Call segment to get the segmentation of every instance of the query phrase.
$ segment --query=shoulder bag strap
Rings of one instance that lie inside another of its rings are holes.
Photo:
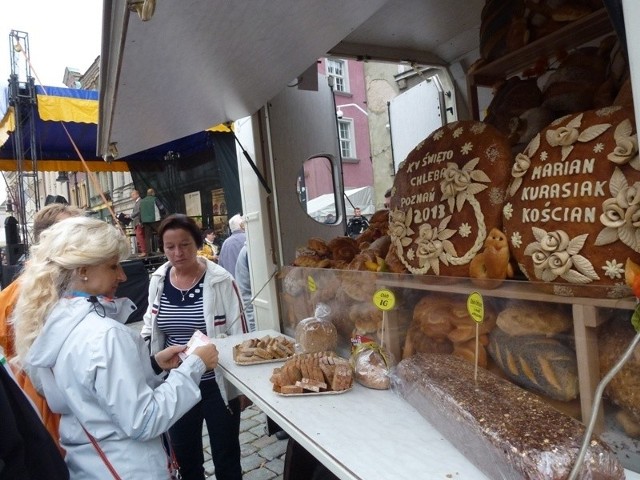
[[[109,470],[115,480],[121,480],[121,478],[118,474],[115,469],[111,464],[96,440],[85,428],[83,425],[82,427],[84,431],[96,450],[104,463]]]

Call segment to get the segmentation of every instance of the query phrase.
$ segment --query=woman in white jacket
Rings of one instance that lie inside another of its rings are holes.
[[[202,375],[217,365],[217,352],[213,344],[201,347],[181,364],[177,355],[185,346],[176,346],[160,352],[150,359],[148,350],[142,339],[123,323],[136,308],[129,299],[112,300],[119,283],[127,279],[119,262],[129,255],[127,239],[112,226],[102,221],[85,217],[65,219],[42,233],[40,243],[32,247],[30,259],[21,277],[21,291],[13,316],[15,326],[17,361],[26,371],[35,385],[44,395],[53,411],[61,413],[60,432],[61,445],[66,451],[65,459],[72,479],[99,479],[120,478],[128,480],[169,479],[167,456],[160,436],[200,399],[198,384]],[[172,369],[165,380],[153,370]],[[105,460],[99,455],[98,447],[104,452]]]
[[[150,280],[148,308],[144,318],[144,325],[141,334],[150,341],[151,353],[189,340],[195,330],[199,330],[212,339],[248,331],[237,287],[230,273],[215,263],[197,255],[198,249],[202,247],[202,238],[199,228],[191,218],[181,214],[173,214],[164,219],[159,227],[159,238],[168,261],[153,273]],[[239,396],[237,390],[225,382],[222,372],[217,369],[204,375],[199,383],[203,399],[181,418],[169,431],[171,441],[181,468],[183,480],[204,480],[202,433],[203,424],[206,420],[216,480],[240,480],[242,476],[239,436],[240,418],[244,397]]]

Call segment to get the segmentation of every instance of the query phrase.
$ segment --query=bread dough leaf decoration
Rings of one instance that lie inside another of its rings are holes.
[[[612,197],[603,202],[603,212],[599,218],[605,228],[601,230],[595,241],[596,246],[607,245],[619,240],[636,252],[640,252],[640,182],[636,182],[630,187],[625,176],[617,166],[609,182],[609,187]]]
[[[532,257],[535,276],[542,281],[551,282],[559,277],[570,283],[587,284],[599,278],[592,264],[583,256],[579,254],[589,234],[580,235],[571,240],[565,231],[560,230],[549,232],[537,227],[532,227],[532,233],[537,241],[527,245],[524,254]]]
[[[426,268],[423,273],[428,273],[431,268],[437,276],[439,274],[439,261],[448,266],[448,255],[455,257],[457,256],[454,245],[448,239],[456,233],[456,230],[446,228],[452,216],[448,216],[441,221],[438,227],[433,227],[428,224],[422,224],[419,229],[419,235],[416,241],[416,256],[418,260],[420,268]]]
[[[401,256],[405,247],[411,244],[412,239],[409,237],[415,233],[410,227],[413,214],[413,210],[410,206],[406,212],[396,209],[390,212],[390,217],[389,234],[392,242],[396,247],[399,256]]]
[[[640,170],[640,158],[638,155],[638,147],[637,134],[633,133],[632,125],[629,119],[624,119],[616,128],[614,134],[614,139],[617,145],[612,152],[608,154],[607,159],[618,165],[628,164],[636,170]]]
[[[550,146],[554,147],[561,146],[562,162],[566,159],[573,149],[575,142],[588,142],[593,140],[608,130],[612,124],[600,124],[587,127],[584,131],[580,132],[580,128],[583,115],[582,113],[574,118],[564,126],[556,129],[548,129],[546,132],[546,139]]]
[[[487,188],[487,185],[473,182],[490,182],[491,180],[482,170],[473,170],[479,162],[479,156],[467,162],[461,169],[456,163],[448,162],[440,186],[442,193],[442,200],[446,200],[449,206],[449,211],[452,212],[456,209],[460,212],[466,200]]]

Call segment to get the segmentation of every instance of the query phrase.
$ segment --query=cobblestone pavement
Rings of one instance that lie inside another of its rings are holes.
[[[266,415],[253,404],[241,414],[240,438],[243,474],[243,480],[283,480],[284,459],[287,446],[287,440],[278,440],[275,435],[269,436],[266,432]],[[214,469],[211,457],[206,425],[203,429],[203,438],[205,461],[205,472],[209,480],[215,479]]]

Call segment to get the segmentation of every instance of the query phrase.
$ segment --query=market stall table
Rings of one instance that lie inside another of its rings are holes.
[[[355,383],[350,391],[340,394],[292,396],[286,397],[273,392],[270,379],[273,369],[282,363],[267,363],[252,365],[238,365],[233,361],[232,348],[246,339],[282,335],[272,329],[214,340],[219,352],[219,363],[229,381],[281,427],[297,442],[341,479],[368,479],[375,478],[414,479],[427,477],[437,479],[488,479],[485,475],[472,464],[437,431],[411,406],[390,390],[372,390]],[[640,480],[640,475],[626,470],[627,479]]]
[[[423,478],[427,471],[430,478],[450,478],[483,479],[487,478],[433,428],[406,402],[389,390],[380,391],[368,389],[357,384],[349,391],[341,394],[312,395],[285,397],[273,392],[270,377],[278,363],[238,366],[232,359],[232,347],[245,339],[281,335],[276,331],[268,330],[214,340],[219,352],[219,363],[229,380],[304,448],[341,479],[361,479],[384,478],[409,479]]]

